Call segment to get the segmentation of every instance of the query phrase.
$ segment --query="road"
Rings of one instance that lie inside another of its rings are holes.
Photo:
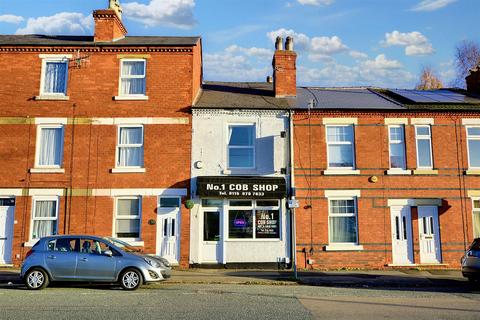
[[[50,287],[42,291],[28,291],[18,286],[0,289],[0,319],[133,319],[137,320],[148,319],[343,319],[377,319],[381,318],[402,319],[480,319],[480,290],[446,290],[437,293],[435,288],[423,288],[415,290],[397,289],[343,288],[288,285],[202,285],[156,284],[144,287],[134,292],[128,292],[106,286],[81,286],[73,288],[67,285]]]

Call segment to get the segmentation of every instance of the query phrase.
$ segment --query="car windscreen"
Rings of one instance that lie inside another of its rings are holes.
[[[140,252],[140,249],[133,247],[127,243],[121,240],[114,238],[109,237],[105,237],[104,239],[110,242],[117,247],[125,251],[126,252]]]

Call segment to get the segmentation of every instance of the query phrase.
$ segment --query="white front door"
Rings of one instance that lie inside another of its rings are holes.
[[[221,236],[222,224],[222,212],[220,208],[212,208],[212,209],[203,211],[201,239],[202,248],[201,249],[202,254],[201,263],[222,263],[222,240]]]
[[[166,258],[171,264],[178,264],[179,259],[180,241],[180,198],[176,197],[161,197],[159,205],[157,219],[157,250],[156,254]]]
[[[12,250],[13,234],[14,212],[14,206],[0,206],[0,264],[10,264],[12,261]]]
[[[419,232],[420,258],[421,263],[441,263],[440,241],[439,236],[438,208],[433,206],[422,206],[418,208]]]
[[[406,265],[413,264],[412,230],[411,223],[411,211],[409,206],[395,206],[391,208],[392,251],[393,264],[398,265]]]

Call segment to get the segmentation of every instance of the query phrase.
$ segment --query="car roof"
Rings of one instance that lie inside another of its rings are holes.
[[[57,235],[47,236],[40,239],[42,240],[53,239],[72,238],[85,238],[92,239],[105,240],[104,238],[97,236],[88,235],[74,234],[71,234],[67,235]]]

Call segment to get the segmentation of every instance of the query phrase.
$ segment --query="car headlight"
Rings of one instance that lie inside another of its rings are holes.
[[[159,263],[151,259],[144,257],[144,261],[153,267],[156,268],[160,267]]]
[[[164,266],[167,267],[171,267],[170,263],[169,262],[166,258],[160,257],[159,259]]]

